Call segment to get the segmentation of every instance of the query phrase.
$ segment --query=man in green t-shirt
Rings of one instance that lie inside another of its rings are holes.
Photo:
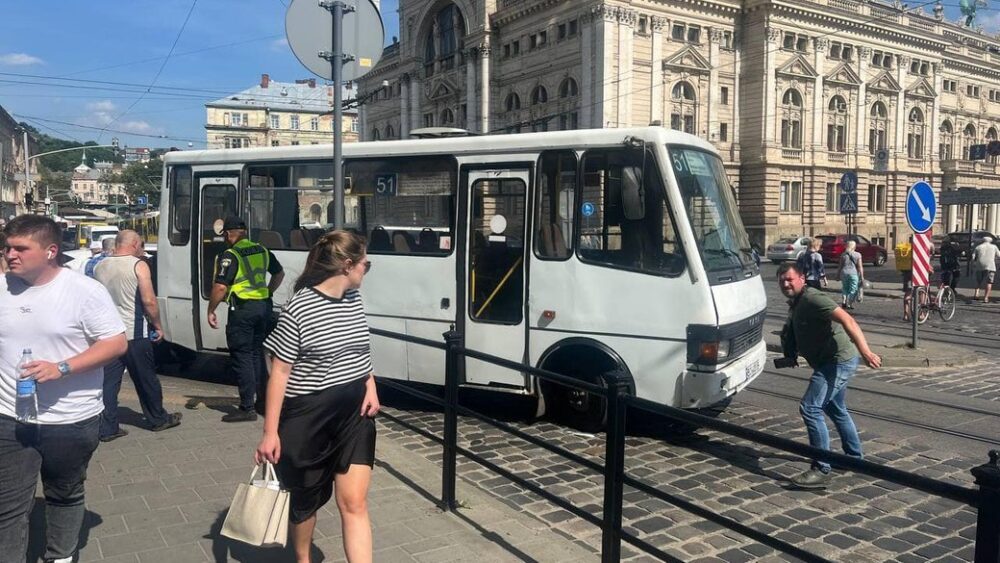
[[[778,279],[782,293],[789,298],[790,311],[781,335],[784,357],[794,359],[802,355],[814,371],[800,405],[800,412],[807,428],[810,446],[830,450],[830,438],[823,414],[827,414],[834,423],[841,438],[843,450],[847,455],[863,457],[861,442],[858,432],[845,404],[846,386],[860,363],[859,352],[869,367],[876,368],[881,365],[881,358],[870,349],[859,325],[848,313],[820,291],[807,286],[804,274],[794,264],[784,263],[778,270]],[[830,480],[831,466],[825,462],[814,460],[810,469],[792,479],[794,485],[804,488],[825,488]]]

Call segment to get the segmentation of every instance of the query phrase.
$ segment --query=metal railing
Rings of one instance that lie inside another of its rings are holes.
[[[684,498],[667,493],[625,474],[626,412],[631,408],[662,416],[675,421],[709,429],[808,458],[835,464],[850,470],[972,507],[978,510],[974,563],[1000,563],[1000,451],[990,450],[988,463],[970,469],[978,489],[954,484],[808,445],[685,410],[656,403],[630,395],[630,377],[619,368],[603,373],[603,386],[584,382],[569,376],[504,359],[464,347],[464,336],[456,331],[445,332],[442,342],[371,328],[374,335],[444,350],[446,355],[444,398],[420,391],[403,383],[382,378],[379,383],[443,408],[444,423],[442,437],[392,416],[396,422],[443,446],[441,508],[447,511],[456,510],[457,454],[465,457],[602,529],[601,561],[607,563],[620,561],[622,541],[665,561],[681,561],[661,549],[622,529],[623,487],[628,486],[785,553],[806,561],[827,561],[821,557],[771,535],[702,507]],[[465,358],[471,358],[509,369],[526,373],[533,377],[603,397],[607,406],[604,465],[599,464],[501,421],[462,406],[458,402],[458,391]],[[604,476],[602,518],[598,517],[458,444],[458,414],[474,418]]]

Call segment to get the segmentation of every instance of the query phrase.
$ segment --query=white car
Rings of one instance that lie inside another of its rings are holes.
[[[785,261],[795,261],[806,249],[805,241],[808,237],[789,237],[787,238],[782,238],[769,245],[766,250],[766,258],[775,263],[779,263]]]

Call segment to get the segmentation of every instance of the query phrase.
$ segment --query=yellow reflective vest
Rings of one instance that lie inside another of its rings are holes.
[[[267,272],[269,265],[270,255],[266,248],[247,239],[242,239],[225,251],[229,253],[235,258],[238,268],[233,284],[229,288],[227,299],[233,295],[242,300],[267,300],[270,296],[267,284]]]

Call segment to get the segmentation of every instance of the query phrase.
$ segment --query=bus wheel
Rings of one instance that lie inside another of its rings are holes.
[[[546,408],[551,419],[557,423],[586,432],[599,432],[606,426],[607,409],[606,399],[584,391],[548,382],[542,382],[541,387],[545,397]],[[604,387],[604,382],[601,376],[577,376],[583,382]]]

